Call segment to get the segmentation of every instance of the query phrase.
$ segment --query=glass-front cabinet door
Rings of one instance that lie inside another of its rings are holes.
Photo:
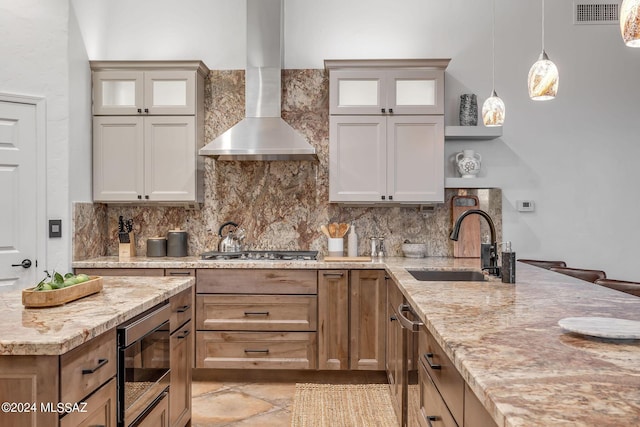
[[[137,115],[143,112],[144,104],[143,95],[144,87],[143,83],[144,73],[133,71],[104,71],[104,72],[93,72],[93,115]]]
[[[168,71],[147,71],[143,72],[127,71],[106,71],[94,72],[93,77],[94,90],[93,111],[94,115],[195,115],[196,94],[195,85],[195,73],[191,71]]]
[[[330,108],[330,114],[334,115],[343,114],[349,114],[353,115],[362,114],[384,114],[386,111],[386,98],[385,71],[351,70],[337,70],[331,72],[330,79],[330,97],[331,101]]]
[[[191,72],[177,71],[156,71],[154,72],[145,72],[144,103],[149,114],[158,115],[195,115],[195,73]]]
[[[422,69],[416,70],[406,69],[396,70],[333,70],[330,74],[330,115],[360,115],[427,114],[444,114],[444,72],[440,70]]]
[[[387,106],[390,112],[394,114],[444,114],[444,72],[439,70],[398,70],[396,71],[390,71],[387,75]]]

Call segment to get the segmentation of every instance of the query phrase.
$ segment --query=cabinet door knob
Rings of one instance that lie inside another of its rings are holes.
[[[144,112],[148,114],[149,113],[149,109],[147,107],[146,109],[145,107]]]
[[[142,113],[142,109],[138,108],[137,111],[138,113]]]
[[[138,199],[142,199],[142,196],[140,195],[137,196]]]
[[[385,108],[382,108],[381,110],[381,114],[382,112],[383,114],[386,112]]]
[[[391,114],[393,114],[393,110],[391,107],[389,110],[390,115]]]
[[[145,195],[145,199],[149,200],[147,199],[149,199],[149,195]]]
[[[382,195],[381,198],[382,200],[386,200],[386,196]]]
[[[391,194],[389,197],[389,200],[393,200],[393,196]]]

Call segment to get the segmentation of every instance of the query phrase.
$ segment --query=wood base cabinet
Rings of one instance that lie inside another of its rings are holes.
[[[423,325],[419,334],[419,364],[420,406],[417,417],[420,421],[420,425],[425,427],[434,425],[438,425],[455,427],[459,426],[470,427],[492,427],[496,425],[490,415],[469,387],[444,351],[436,341],[432,334]]]
[[[169,426],[174,427],[183,427],[189,424],[191,419],[191,394],[193,350],[194,342],[194,331],[192,318],[193,308],[193,298],[192,287],[170,298],[171,315],[170,320],[170,328],[171,332],[169,340],[170,350],[170,389],[168,397],[168,404]]]
[[[114,328],[60,356],[0,356],[0,401],[23,405],[28,402],[33,405],[28,412],[23,409],[12,412],[0,411],[0,426],[25,427],[38,427],[92,425],[103,425],[109,427],[116,427],[115,403],[117,398],[114,378],[116,373],[116,333]],[[73,412],[60,417],[55,407],[59,402],[72,404],[86,402],[85,413]],[[44,408],[40,405],[49,405]]]
[[[196,339],[196,368],[237,369],[317,369],[317,274],[315,270],[235,269],[197,269],[196,319],[197,328]]]
[[[318,321],[319,369],[332,370],[377,370],[381,371],[385,369],[385,336],[386,324],[384,315],[386,303],[385,274],[383,270],[321,270],[318,274]]]

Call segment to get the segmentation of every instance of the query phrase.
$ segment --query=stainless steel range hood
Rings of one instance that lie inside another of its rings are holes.
[[[281,118],[281,72],[283,61],[283,0],[247,0],[247,59],[245,93],[246,117],[238,123],[199,150],[200,155],[211,156],[219,160],[317,160],[316,151],[306,140]]]

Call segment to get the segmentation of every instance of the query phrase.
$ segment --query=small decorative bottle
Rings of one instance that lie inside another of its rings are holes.
[[[355,231],[355,227],[353,223],[352,223],[350,227],[350,230],[348,236],[348,256],[350,257],[354,257],[358,256],[358,237]]]
[[[511,251],[511,242],[502,242],[505,246],[505,250],[501,253],[502,259],[501,277],[503,283],[516,283],[516,253]]]

